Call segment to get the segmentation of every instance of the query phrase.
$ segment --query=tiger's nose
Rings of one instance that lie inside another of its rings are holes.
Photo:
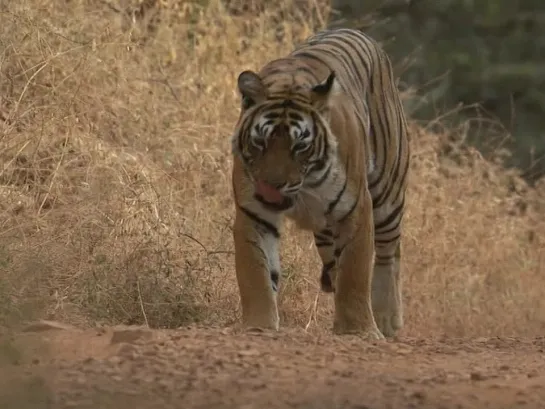
[[[259,182],[269,187],[277,190],[281,190],[287,184],[284,182],[276,182],[269,180],[265,179],[261,179]]]

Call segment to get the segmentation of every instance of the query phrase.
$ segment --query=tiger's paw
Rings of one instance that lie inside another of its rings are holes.
[[[269,311],[264,314],[250,314],[248,313],[243,316],[242,321],[239,325],[242,330],[246,332],[254,332],[275,331],[279,331],[279,317],[277,313],[273,311]]]
[[[339,321],[334,322],[333,332],[337,335],[354,335],[366,341],[372,341],[381,340],[385,337],[374,323],[363,326],[359,325],[352,325]]]
[[[243,323],[238,323],[232,326],[234,334],[254,334],[271,333],[279,331],[279,327],[269,326],[270,327],[262,326],[256,326],[246,325]]]
[[[373,313],[377,326],[385,337],[394,337],[399,330],[403,327],[403,318],[401,310],[396,302],[389,304],[377,302],[379,303],[373,303]]]

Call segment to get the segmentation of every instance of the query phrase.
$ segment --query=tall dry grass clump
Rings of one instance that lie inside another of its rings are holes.
[[[230,14],[216,1],[205,6],[181,1],[171,8],[135,8],[132,14],[117,5],[84,0],[63,2],[21,0],[4,7],[0,16],[0,255],[0,324],[11,325],[29,318],[46,317],[85,325],[120,323],[145,323],[154,327],[174,327],[191,322],[225,325],[238,318],[238,296],[235,280],[231,226],[233,217],[230,181],[230,136],[240,107],[234,80],[242,69],[256,69],[270,59],[287,53],[293,45],[323,25],[325,12],[313,10],[313,18],[272,18],[270,9],[244,17]],[[411,144],[414,155],[404,241],[404,274],[407,324],[405,335],[537,334],[545,328],[544,292],[540,285],[545,257],[543,193],[529,190],[521,181],[457,142],[455,131],[432,134],[414,125]],[[288,223],[282,245],[283,279],[280,293],[283,325],[298,325],[314,330],[328,329],[331,322],[332,298],[318,293],[319,262],[310,234],[297,231]]]

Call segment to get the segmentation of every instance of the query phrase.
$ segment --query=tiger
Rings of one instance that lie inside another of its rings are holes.
[[[357,334],[372,341],[394,336],[403,326],[402,282],[400,274],[402,225],[410,160],[408,126],[390,59],[378,42],[360,30],[344,28],[317,31],[283,57],[269,61],[258,72],[247,70],[238,73],[237,86],[241,99],[240,113],[231,139],[233,159],[231,179],[235,211],[233,227],[236,279],[239,291],[243,328],[280,330],[277,297],[281,275],[279,244],[282,220],[287,216],[300,228],[313,233],[315,246],[321,259],[320,291],[334,294],[333,334]]]

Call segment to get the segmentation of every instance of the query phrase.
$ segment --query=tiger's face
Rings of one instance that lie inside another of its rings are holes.
[[[246,174],[253,184],[254,190],[254,197],[272,211],[284,211],[293,206],[300,191],[306,188],[311,188],[325,178],[329,172],[336,145],[323,114],[323,93],[328,94],[334,81],[334,74],[330,75],[324,84],[320,84],[307,91],[308,103],[277,96],[270,96],[257,74],[245,70],[239,77],[239,89],[242,95],[242,111],[233,138],[233,153],[239,156],[245,168]],[[324,90],[320,86],[329,88]]]

